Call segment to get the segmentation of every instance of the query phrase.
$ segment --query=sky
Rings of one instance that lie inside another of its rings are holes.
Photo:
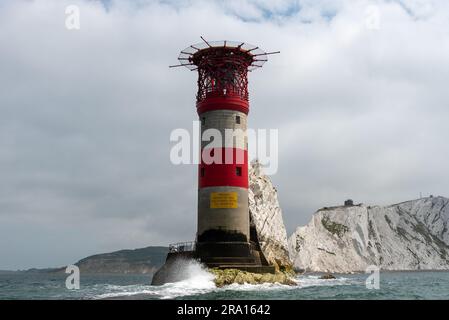
[[[196,117],[195,100],[197,75],[185,69],[169,69],[168,65],[177,64],[178,51],[202,39],[244,41],[281,54],[271,56],[262,69],[249,73],[250,104],[249,128],[279,129],[279,169],[271,178],[276,187],[288,235],[298,226],[306,224],[318,208],[341,204],[347,198],[370,205],[387,205],[431,194],[449,196],[448,144],[449,132],[449,2],[442,0],[312,0],[242,1],[60,0],[1,0],[0,5],[0,270],[69,265],[90,254],[193,240],[196,232],[196,165],[173,165],[170,161],[170,133],[177,128],[190,129]],[[80,15],[80,30],[66,29],[67,5],[77,5]]]

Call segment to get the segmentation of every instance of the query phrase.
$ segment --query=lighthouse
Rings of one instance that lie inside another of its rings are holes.
[[[198,73],[196,101],[196,112],[201,125],[201,151],[198,169],[198,198],[197,231],[193,255],[209,267],[228,268],[237,268],[242,270],[267,272],[272,271],[262,253],[255,232],[251,227],[248,203],[248,157],[247,120],[249,112],[248,72],[260,68],[267,60],[267,55],[278,52],[266,53],[258,47],[241,42],[221,41],[210,42],[202,38],[202,42],[182,50],[178,58],[180,64],[171,67],[185,67]]]

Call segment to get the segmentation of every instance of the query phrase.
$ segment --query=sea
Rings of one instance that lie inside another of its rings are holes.
[[[141,275],[130,274],[114,275],[96,274],[80,275],[80,289],[67,289],[66,284],[67,273],[30,273],[24,272],[4,273],[0,274],[0,300],[11,299],[43,299],[47,300],[86,299],[137,299],[141,300],[166,299],[185,299],[190,300],[213,299],[236,299],[241,300],[248,299],[269,300],[282,299],[286,300],[307,299],[331,299],[336,300],[359,299],[367,300],[376,299],[449,299],[449,272],[380,272],[378,286],[368,279],[369,274],[335,274],[336,279],[320,279],[321,274],[308,274],[298,275],[295,279],[295,285],[269,284],[252,285],[248,284],[234,284],[219,288],[215,286],[212,275],[205,268],[195,265],[190,268],[185,280],[160,286],[151,286],[151,275]]]

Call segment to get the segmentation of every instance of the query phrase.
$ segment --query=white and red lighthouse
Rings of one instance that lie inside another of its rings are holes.
[[[180,65],[198,71],[198,89],[196,103],[197,111],[201,125],[201,133],[203,140],[213,140],[201,142],[201,159],[198,171],[198,221],[195,256],[211,267],[235,267],[252,270],[266,265],[255,235],[250,231],[250,218],[248,206],[248,161],[247,118],[249,111],[248,86],[248,71],[262,66],[270,53],[266,53],[257,47],[243,43],[226,41],[210,42],[203,39],[202,43],[191,46],[181,51],[179,58]],[[218,132],[222,141],[216,141]]]

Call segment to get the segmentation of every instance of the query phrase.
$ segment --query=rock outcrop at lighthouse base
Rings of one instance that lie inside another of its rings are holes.
[[[384,207],[359,205],[324,208],[316,212],[308,225],[298,228],[289,239],[289,249],[295,268],[317,272],[349,273],[354,272],[364,272],[370,264],[377,266],[384,270],[449,270],[449,199],[441,197],[430,197]]]
[[[273,283],[277,283],[287,285],[295,285],[296,283],[292,278],[295,274],[292,272],[282,271],[278,271],[273,274],[269,273],[253,273],[235,269],[226,269],[222,270],[218,269],[210,269],[209,271],[215,276],[214,282],[217,287],[221,287],[235,283],[240,284],[252,284]]]

